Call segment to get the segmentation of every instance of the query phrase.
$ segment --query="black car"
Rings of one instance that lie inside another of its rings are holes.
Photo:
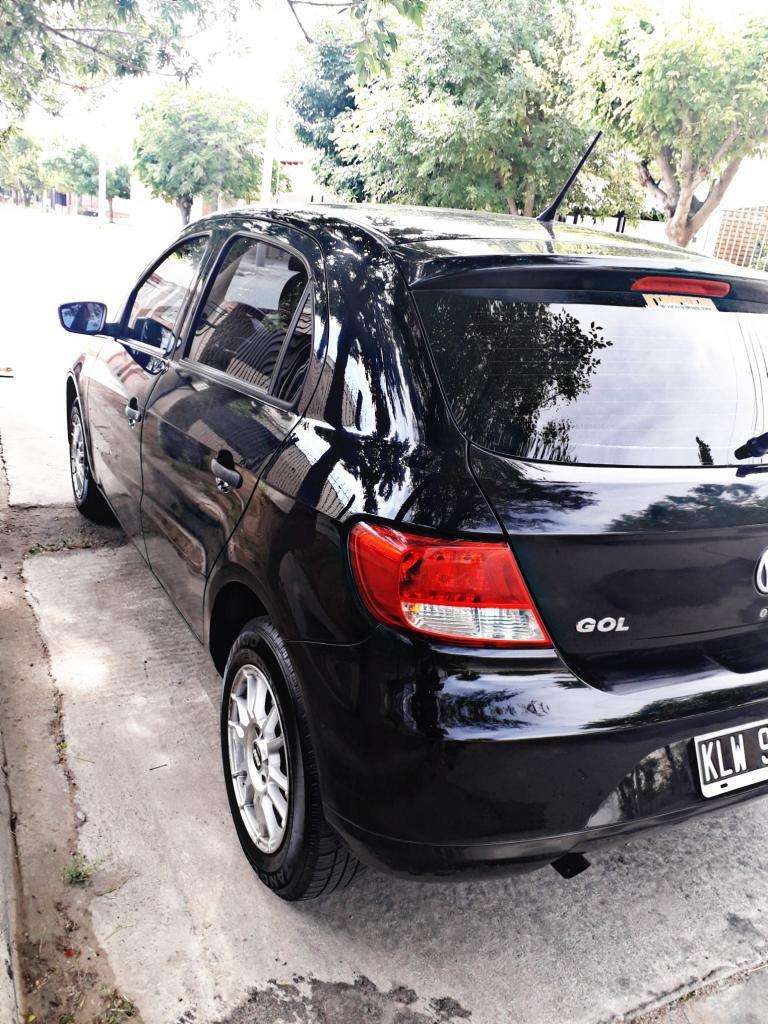
[[[59,310],[63,327],[92,337],[67,379],[66,396],[75,501],[90,518],[115,515],[224,677],[221,728],[224,774],[233,818],[243,850],[263,881],[284,899],[309,898],[342,887],[363,861],[408,876],[490,874],[553,863],[566,876],[585,867],[588,848],[768,792],[768,277],[664,245],[506,216],[388,207],[324,206],[233,211],[195,222],[141,277],[115,323],[101,303],[68,303]]]

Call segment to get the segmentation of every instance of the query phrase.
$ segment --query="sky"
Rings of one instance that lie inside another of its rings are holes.
[[[262,109],[284,96],[290,67],[298,57],[303,36],[285,0],[261,0],[260,10],[249,0],[241,0],[240,11],[236,23],[223,20],[190,38],[189,48],[202,68],[191,84],[196,88],[230,92]],[[81,141],[97,151],[102,146],[110,162],[129,162],[131,155],[136,113],[139,107],[170,82],[167,77],[151,74],[141,78],[124,80],[83,97],[74,97],[55,118],[34,107],[27,118],[27,128],[31,134],[51,142],[58,138]],[[301,17],[310,25],[318,16],[308,8],[308,14]]]

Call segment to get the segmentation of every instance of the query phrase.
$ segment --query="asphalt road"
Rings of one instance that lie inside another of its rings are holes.
[[[423,885],[366,872],[343,895],[308,905],[285,905],[261,887],[242,856],[229,820],[219,760],[217,721],[220,680],[136,552],[117,532],[81,535],[72,524],[64,433],[63,373],[78,344],[55,326],[55,305],[66,298],[111,298],[122,293],[164,240],[135,238],[129,230],[0,209],[0,238],[18,257],[5,275],[0,364],[14,366],[14,378],[0,378],[0,436],[8,483],[8,504],[0,517],[27,538],[16,546],[24,580],[7,580],[7,605],[19,619],[11,644],[5,631],[0,657],[3,720],[25,898],[33,901],[63,846],[74,844],[96,867],[82,891],[83,934],[88,931],[88,957],[135,1004],[145,1024],[310,1022],[401,1024],[469,1020],[475,1024],[568,1024],[635,1019],[643,1013],[670,1024],[768,1020],[765,975],[757,970],[768,958],[768,864],[764,855],[768,804],[758,802],[597,854],[589,871],[568,882],[551,870],[493,883]],[[67,798],[78,815],[76,831],[47,846],[39,837],[55,833],[57,808]],[[57,715],[52,726],[40,720],[48,692]],[[43,944],[48,927],[32,921]],[[28,653],[36,636],[40,662]],[[54,942],[48,960],[65,955]],[[51,543],[51,522],[62,525]],[[38,769],[47,781],[31,785]],[[47,799],[61,783],[62,797]]]

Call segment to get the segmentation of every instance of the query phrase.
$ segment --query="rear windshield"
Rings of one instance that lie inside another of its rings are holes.
[[[464,433],[475,443],[499,452],[546,462],[649,466],[737,465],[733,451],[751,437],[768,431],[768,316],[763,312],[724,311],[705,299],[698,308],[615,305],[568,300],[542,302],[461,292],[431,290],[414,292],[449,403]]]

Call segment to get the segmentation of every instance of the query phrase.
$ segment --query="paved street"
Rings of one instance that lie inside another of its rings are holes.
[[[419,885],[365,872],[346,893],[313,904],[285,905],[259,884],[242,855],[230,822],[220,768],[217,725],[219,678],[133,547],[116,530],[87,528],[71,509],[64,422],[64,371],[79,345],[56,326],[55,306],[66,298],[116,299],[166,239],[137,237],[127,226],[102,227],[83,218],[60,218],[0,208],[0,236],[15,259],[5,273],[0,365],[13,367],[14,378],[0,378],[0,440],[7,479],[0,480],[0,705],[24,897],[22,970],[47,1023],[58,1021],[55,986],[67,986],[66,1007],[82,997],[94,1014],[106,998],[131,1000],[144,1024],[268,1024],[272,1022],[418,1024],[468,1020],[476,1024],[583,1024],[639,1018],[672,1024],[768,1021],[768,975],[755,968],[768,960],[768,861],[764,855],[768,802],[755,803],[594,855],[592,869],[568,882],[551,870],[493,883]],[[60,875],[76,849],[95,867],[82,887],[65,886]]]

